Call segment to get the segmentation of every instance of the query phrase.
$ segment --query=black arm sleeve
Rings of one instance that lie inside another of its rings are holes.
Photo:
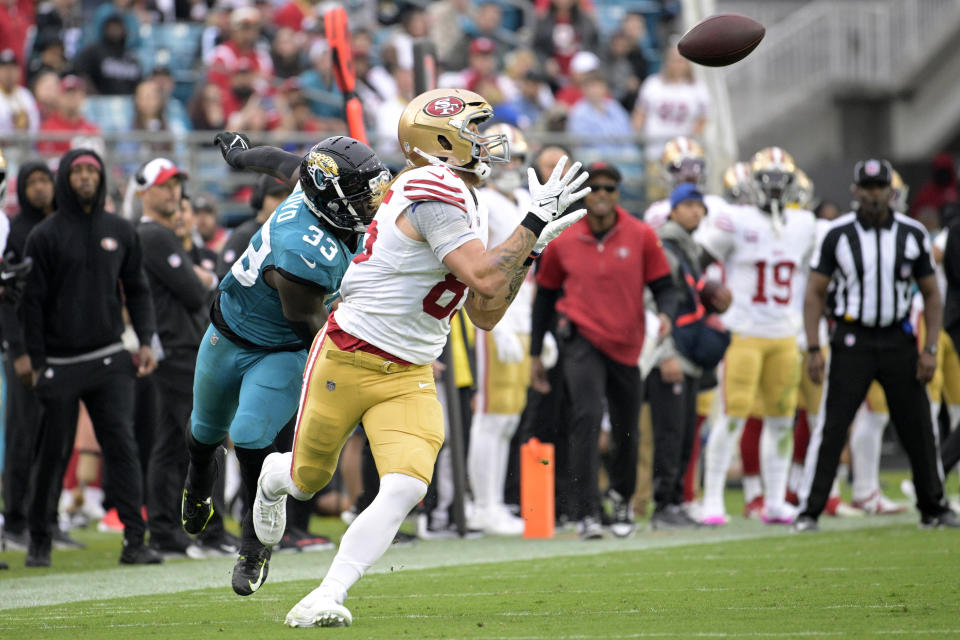
[[[544,336],[551,325],[556,312],[556,302],[560,299],[561,289],[549,289],[539,285],[533,304],[530,352],[531,356],[540,356],[542,349]]]
[[[145,270],[170,291],[173,296],[190,311],[196,311],[207,305],[208,291],[193,269],[194,263],[175,237],[167,233],[162,229],[152,229],[146,232],[141,231]]]
[[[31,358],[32,365],[35,370],[40,369],[45,362],[44,317],[44,308],[52,275],[44,238],[34,231],[26,240],[25,255],[32,258],[34,265],[29,275],[23,298],[23,325],[26,348]]]
[[[286,182],[292,186],[299,179],[299,168],[302,161],[302,157],[273,146],[260,146],[244,150],[237,148],[231,149],[228,153],[228,161],[230,165],[243,170],[249,170],[270,175]]]
[[[120,278],[126,300],[126,306],[129,312],[133,326],[142,345],[150,345],[152,337],[156,332],[156,324],[155,311],[146,276],[143,267],[143,261],[142,250],[138,235],[130,226],[130,239],[126,257],[120,271]]]
[[[682,294],[681,290],[677,287],[671,273],[650,282],[647,285],[652,292],[658,308],[659,312],[664,314],[673,322],[676,318],[678,305]]]
[[[708,266],[716,261],[716,258],[711,254],[709,250],[701,246],[700,248],[699,265],[701,272],[705,270]]]

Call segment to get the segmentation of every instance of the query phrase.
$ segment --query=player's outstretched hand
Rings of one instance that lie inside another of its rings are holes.
[[[230,131],[227,131],[216,134],[215,141],[219,147],[223,156],[227,163],[236,168],[234,164],[231,160],[231,154],[241,151],[249,149],[251,145],[248,137],[244,133]]]
[[[542,252],[551,241],[561,234],[561,232],[581,219],[587,214],[587,209],[580,209],[565,215],[549,223],[545,226],[533,248],[533,251],[538,254]]]
[[[576,191],[589,177],[587,173],[583,172],[577,175],[581,166],[581,162],[575,162],[565,174],[564,170],[568,158],[564,155],[556,165],[550,177],[544,184],[540,183],[535,171],[532,167],[528,169],[528,177],[529,191],[531,195],[531,213],[535,215],[545,223],[549,223],[561,216],[569,205],[582,198],[589,192],[589,188]]]

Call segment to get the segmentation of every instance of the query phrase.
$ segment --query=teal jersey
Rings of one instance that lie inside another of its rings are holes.
[[[220,284],[220,309],[225,323],[240,337],[254,344],[266,347],[288,347],[302,342],[286,321],[278,293],[264,281],[263,274],[273,268],[290,280],[321,287],[327,292],[325,300],[328,304],[339,295],[340,282],[355,254],[343,242],[320,226],[320,222],[305,204],[303,192],[298,188],[279,206],[253,237],[247,248]]]

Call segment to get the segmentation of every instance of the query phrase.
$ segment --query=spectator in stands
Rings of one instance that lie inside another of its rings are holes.
[[[102,159],[92,150],[82,148],[67,152],[61,160],[55,186],[57,212],[36,226],[29,236],[24,253],[34,261],[23,302],[26,343],[34,371],[37,394],[45,411],[31,479],[33,490],[29,516],[31,538],[26,560],[27,566],[50,566],[51,533],[49,519],[51,501],[61,484],[74,437],[81,399],[91,416],[104,459],[104,490],[125,524],[121,564],[154,564],[163,560],[144,545],[142,472],[133,431],[134,376],[148,376],[157,365],[150,343],[155,331],[154,311],[142,266],[140,245],[131,223],[105,212],[106,174]],[[140,341],[137,366],[129,358],[121,340],[124,306],[129,312]],[[78,303],[86,310],[82,315],[76,313]]]
[[[424,8],[415,4],[403,4],[400,16],[401,20],[400,29],[394,32],[388,42],[396,49],[398,58],[409,58],[412,62],[413,56],[413,44],[415,40],[427,37],[428,31],[427,15]]]
[[[548,7],[537,16],[533,28],[533,47],[542,59],[546,60],[546,71],[556,84],[568,75],[571,60],[578,51],[598,51],[598,33],[596,23],[588,4],[585,0],[550,0]]]
[[[63,43],[55,39],[49,38],[44,41],[36,41],[34,49],[34,55],[29,61],[27,72],[27,80],[28,84],[32,83],[41,72],[51,70],[60,75],[65,74],[68,68],[68,62],[65,57]]]
[[[931,165],[931,173],[929,178],[920,188],[910,208],[910,217],[919,218],[925,209],[931,209],[937,216],[944,205],[958,201],[958,184],[956,167],[952,157],[949,153],[944,152],[935,156]]]
[[[604,65],[610,85],[613,89],[613,97],[621,103],[630,112],[634,109],[640,85],[647,75],[647,62],[641,44],[645,34],[645,23],[639,14],[628,14],[619,30],[611,36],[604,58]]]
[[[572,107],[584,97],[583,85],[592,74],[601,73],[601,61],[597,55],[589,51],[580,51],[572,59],[569,66],[569,78],[565,85],[556,92],[556,101],[568,108]]]
[[[190,101],[187,110],[191,125],[194,130],[226,130],[226,112],[222,97],[222,91],[218,85],[212,84],[204,84],[197,88]]]
[[[512,99],[497,106],[495,117],[499,121],[508,123],[521,129],[526,130],[536,125],[540,119],[541,114],[553,105],[553,96],[546,83],[547,77],[534,70],[528,70],[516,85],[519,93]]]
[[[667,141],[678,136],[699,137],[703,132],[709,114],[710,98],[705,86],[695,80],[691,63],[680,55],[674,45],[666,51],[663,69],[659,73],[649,76],[642,84],[633,114],[634,130],[643,134],[645,138],[645,153],[648,165],[658,162]],[[647,175],[656,175],[657,169],[651,167],[652,172]]]
[[[60,95],[58,99],[58,109],[43,121],[40,128],[41,132],[61,133],[90,134],[95,135],[99,133],[99,127],[85,119],[82,114],[82,108],[86,98],[84,80],[74,75],[70,75],[63,78],[60,83]],[[37,150],[45,154],[61,154],[71,149],[71,139],[38,142]]]
[[[207,77],[208,81],[218,85],[221,89],[227,116],[241,108],[246,101],[243,94],[238,94],[238,88],[247,89],[247,83],[237,84],[235,79],[239,71],[252,74],[252,84],[247,98],[255,91],[267,92],[274,75],[273,63],[268,52],[258,49],[257,44],[260,34],[260,12],[252,7],[239,7],[230,13],[230,36],[228,40],[214,49]]]
[[[24,338],[22,320],[14,305],[0,305],[0,320],[3,338],[7,346],[5,350],[6,392],[6,410],[5,459],[3,467],[4,530],[3,541],[9,549],[27,549],[29,538],[27,523],[28,490],[32,457],[23,453],[34,451],[40,427],[40,406],[33,388],[33,371]],[[26,240],[31,230],[54,211],[54,174],[43,161],[34,160],[23,163],[17,176],[17,200],[21,210],[11,221],[6,250],[13,253],[12,262],[19,262],[23,259]]]
[[[456,49],[461,46],[464,35],[465,16],[469,14],[472,3],[468,0],[442,0],[428,4],[427,9],[430,27],[429,36],[431,41],[435,44],[438,58],[448,70],[459,68],[447,64],[451,57],[457,54]]]
[[[472,43],[480,38],[488,39],[494,46],[493,51],[498,67],[502,64],[504,55],[512,48],[513,43],[505,41],[501,36],[503,12],[501,7],[495,0],[483,0],[474,3],[474,10],[472,16],[472,23],[447,58],[442,59],[446,68],[453,70],[463,69],[469,64],[468,52]]]
[[[471,40],[469,46],[468,67],[461,72],[451,72],[443,74],[438,81],[438,85],[442,87],[461,87],[476,92],[485,91],[481,95],[487,98],[490,104],[495,106],[503,101],[505,93],[508,89],[507,83],[502,80],[498,70],[498,64],[496,54],[496,44],[485,36]]]
[[[169,101],[173,96],[176,86],[176,82],[169,66],[159,64],[152,69],[148,79],[156,83],[164,98],[164,102]]]
[[[0,133],[17,132],[36,132],[39,128],[41,119],[37,104],[30,91],[20,85],[21,75],[21,69],[18,58],[12,49],[3,49],[0,53]]]
[[[574,105],[567,119],[567,132],[575,136],[581,149],[623,155],[632,153],[634,146],[632,141],[633,133],[629,114],[620,103],[610,97],[606,79],[602,73],[594,72],[586,77],[582,84],[584,97]]]
[[[114,14],[104,19],[100,39],[91,43],[80,52],[74,62],[74,68],[78,74],[87,79],[90,87],[97,93],[104,95],[128,95],[132,93],[143,74],[139,63],[126,46],[127,32],[123,20],[119,14]]]
[[[200,195],[193,200],[193,207],[196,229],[199,234],[204,245],[209,249],[219,254],[224,246],[228,236],[227,230],[219,224],[218,213],[212,197],[205,195]]]
[[[392,76],[396,87],[396,93],[378,106],[374,114],[375,118],[375,125],[374,129],[376,133],[375,146],[379,153],[384,154],[395,153],[399,151],[396,134],[397,128],[402,112],[406,105],[414,96],[414,83],[412,65],[412,59],[404,59],[394,64]],[[387,47],[384,52],[389,53],[394,52],[393,47]]]
[[[81,8],[76,0],[54,0],[50,2],[38,3],[36,18],[36,42],[44,42],[54,39],[64,43],[65,57],[69,60],[75,57],[81,45],[83,27],[84,23]]]
[[[230,33],[230,10],[226,3],[217,2],[213,5],[205,17],[206,26],[201,34],[200,51],[200,57],[203,65],[209,67],[213,61],[216,47],[224,43]]]
[[[343,96],[337,85],[333,70],[332,54],[328,42],[322,39],[317,39],[311,46],[309,52],[311,68],[299,75],[300,84],[311,103],[314,114],[321,119],[322,127],[326,130],[334,129],[339,126],[341,130],[345,130],[343,103]]]
[[[315,29],[318,21],[318,6],[321,0],[289,0],[273,13],[273,22],[280,29],[288,29],[298,33]],[[278,37],[280,32],[278,29]]]
[[[85,30],[83,45],[88,46],[102,39],[104,27],[106,22],[116,17],[120,19],[125,28],[127,36],[124,43],[126,50],[132,52],[141,46],[142,42],[139,30],[140,25],[133,6],[135,0],[113,0],[109,2],[101,2],[94,13],[92,19]]]
[[[392,99],[396,96],[397,90],[396,84],[390,73],[383,64],[374,64],[373,40],[369,32],[364,29],[353,32],[351,42],[356,78],[356,91],[365,108],[365,115],[372,129],[373,120],[372,115],[384,101]]]
[[[286,27],[279,27],[273,41],[271,55],[276,77],[283,79],[296,77],[306,69],[303,52],[306,39],[303,34]]]
[[[18,58],[24,55],[28,32],[34,23],[35,4],[33,0],[0,0],[0,42],[4,48],[9,48],[14,51]]]

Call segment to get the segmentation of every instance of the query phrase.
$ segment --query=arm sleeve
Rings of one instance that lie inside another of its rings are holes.
[[[537,290],[533,305],[532,318],[530,352],[531,356],[539,356],[542,351],[544,336],[551,326],[555,313],[555,307],[561,293],[560,289],[552,289],[540,286]]]
[[[735,247],[736,232],[731,217],[725,212],[721,212],[713,216],[709,216],[694,234],[696,241],[715,261],[726,262]]]
[[[920,250],[919,255],[915,261],[913,269],[914,271],[913,275],[915,279],[919,279],[935,273],[931,242],[929,235],[924,232],[918,232],[915,236]]]
[[[232,150],[229,154],[229,163],[238,168],[267,174],[290,183],[295,182],[299,176],[299,168],[302,161],[302,157],[273,146],[260,146],[244,150]]]
[[[144,268],[165,287],[190,311],[197,311],[205,305],[207,300],[207,290],[193,269],[193,262],[182,246],[178,245],[177,240],[166,233],[157,233],[152,230],[141,235],[143,252]]]
[[[45,358],[44,323],[44,302],[47,296],[51,273],[43,238],[36,233],[31,233],[26,242],[25,255],[31,257],[34,263],[28,278],[28,283],[24,292],[23,303],[23,323],[26,348],[31,358],[33,368],[38,369],[43,366]]]
[[[129,235],[130,239],[126,256],[120,272],[120,278],[126,298],[126,305],[132,321],[133,326],[142,345],[150,345],[156,330],[155,311],[143,266],[143,256],[139,237],[130,225]]]
[[[647,283],[654,297],[659,312],[668,316],[672,321],[676,319],[677,311],[680,299],[681,291],[676,285],[670,273]]]
[[[836,258],[836,252],[837,244],[841,235],[840,231],[835,229],[825,234],[821,242],[817,243],[811,256],[810,269],[831,278],[837,267]]]
[[[479,239],[475,231],[470,228],[468,216],[464,210],[456,206],[437,201],[415,202],[403,212],[413,226],[429,245],[439,260],[443,260],[449,253],[473,239]]]

